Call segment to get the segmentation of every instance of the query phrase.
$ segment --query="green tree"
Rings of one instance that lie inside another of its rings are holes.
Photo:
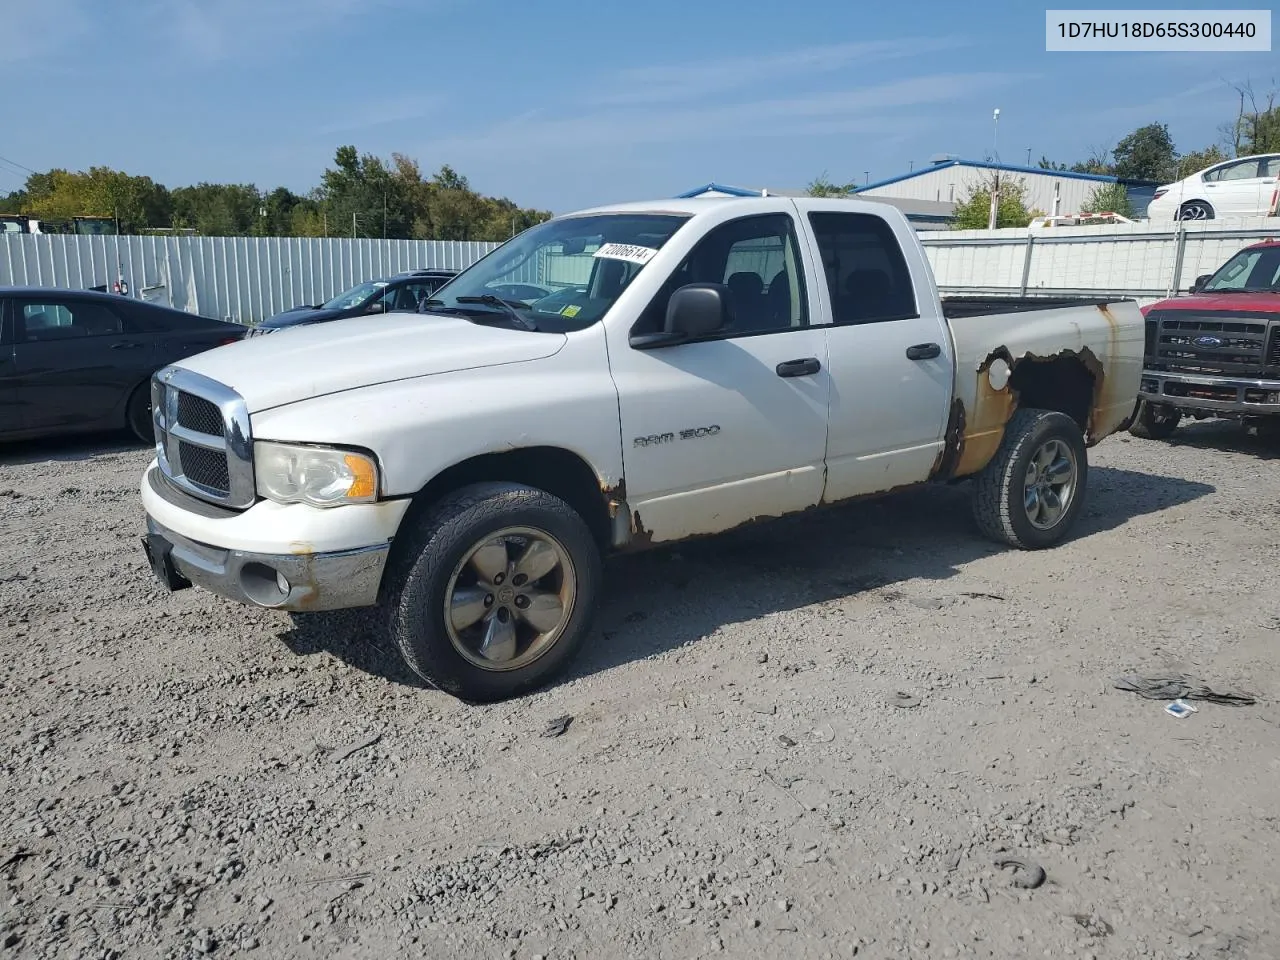
[[[1120,140],[1113,153],[1114,161],[1114,174],[1119,177],[1169,182],[1177,170],[1177,157],[1175,147],[1166,124],[1152,123],[1139,128]]]
[[[320,189],[324,200],[330,234],[335,236],[380,237],[403,239],[410,237],[414,217],[401,183],[378,157],[371,154],[360,155],[353,145],[345,145],[336,149],[334,167],[324,170]]]
[[[1226,153],[1216,145],[1212,145],[1202,150],[1191,152],[1180,157],[1174,174],[1173,179],[1180,180],[1208,167],[1229,159]]]
[[[28,177],[23,213],[46,220],[64,220],[79,216],[115,217],[119,222],[121,231],[133,233],[150,226],[168,226],[171,218],[171,199],[166,188],[144,176],[133,176],[105,167],[91,167],[88,172],[72,172],[61,168]]]
[[[997,186],[996,175],[991,174],[974,183],[955,205],[952,229],[984,229],[988,228],[992,191]],[[996,228],[1015,227],[1025,227],[1037,216],[1044,216],[1040,211],[1027,208],[1026,201],[1027,186],[1025,180],[1001,174],[998,181],[999,196]]]
[[[201,183],[195,186],[176,188],[171,193],[173,204],[173,226],[192,228],[198,233],[206,236],[245,236],[254,232],[259,220],[263,199],[256,187],[251,185]]]
[[[0,213],[11,214],[20,214],[27,198],[25,191],[20,190],[11,192],[5,196],[0,198]]]
[[[851,195],[856,191],[857,187],[856,183],[838,184],[831,182],[825,171],[807,185],[806,194],[811,197],[842,197]]]
[[[1109,212],[1132,218],[1136,215],[1127,190],[1122,183],[1109,183],[1100,185],[1092,191],[1083,211],[1092,213]]]
[[[1231,156],[1244,156],[1260,153],[1280,152],[1280,105],[1276,104],[1280,93],[1274,89],[1265,95],[1259,94],[1253,89],[1252,81],[1233,86],[1240,100],[1236,118],[1221,127],[1224,143],[1229,149]]]

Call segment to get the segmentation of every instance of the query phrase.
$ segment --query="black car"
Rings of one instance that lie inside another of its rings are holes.
[[[296,326],[308,325],[352,317],[396,311],[416,311],[420,301],[430,297],[449,280],[456,276],[457,271],[442,269],[422,269],[400,274],[390,278],[367,281],[344,292],[323,304],[297,307],[273,316],[252,328],[248,336],[257,336]]]
[[[245,327],[118,295],[56,288],[0,288],[0,439],[9,440],[63,433],[117,430],[127,427],[143,442],[153,442],[150,379],[155,371],[171,363],[244,337]]]

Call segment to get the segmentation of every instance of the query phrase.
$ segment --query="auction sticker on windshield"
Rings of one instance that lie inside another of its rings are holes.
[[[596,250],[593,255],[594,257],[616,259],[643,265],[653,258],[658,251],[652,248],[638,245],[615,243],[606,243]]]

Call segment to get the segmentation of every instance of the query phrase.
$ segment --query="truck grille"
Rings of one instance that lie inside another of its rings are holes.
[[[1280,324],[1265,317],[1249,317],[1236,314],[1197,315],[1182,311],[1153,312],[1148,314],[1146,367],[1150,369],[1204,375],[1224,375],[1262,378],[1269,367],[1280,365]]]
[[[225,435],[225,428],[221,411],[215,404],[208,400],[189,393],[178,393],[177,422],[180,426],[203,434],[221,437]]]
[[[251,438],[247,408],[237,393],[224,385],[181,368],[169,367],[156,374],[152,385],[153,410],[158,466],[165,479],[180,490],[206,501],[235,509],[245,509],[255,501]]]

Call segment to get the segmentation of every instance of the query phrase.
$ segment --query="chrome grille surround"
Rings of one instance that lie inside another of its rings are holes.
[[[247,509],[256,501],[252,436],[247,405],[237,392],[223,384],[180,367],[170,366],[159,370],[152,378],[152,409],[159,469],[165,480],[178,489],[202,500],[232,509]],[[179,413],[180,402],[187,423],[193,422],[187,411],[213,406],[221,418],[221,434],[206,432],[218,426],[208,417],[196,418],[203,430],[181,425]],[[200,454],[188,453],[188,463],[183,465],[183,448],[198,448]],[[218,459],[225,461],[225,473]]]

